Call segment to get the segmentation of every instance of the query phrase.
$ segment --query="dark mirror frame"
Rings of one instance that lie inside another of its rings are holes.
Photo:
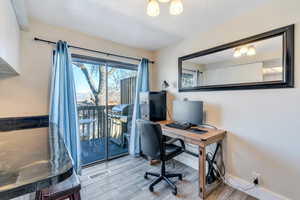
[[[198,91],[207,91],[230,90],[258,89],[284,88],[294,88],[294,25],[290,25],[285,27],[284,27],[257,35],[244,39],[233,42],[212,48],[191,54],[178,58],[178,86],[179,92]],[[229,84],[221,85],[199,86],[196,87],[182,88],[182,82],[181,84],[182,74],[182,62],[186,60],[215,53],[221,51],[244,45],[262,40],[268,39],[274,37],[281,35],[283,36],[283,56],[284,80],[282,81],[255,82],[251,83]]]

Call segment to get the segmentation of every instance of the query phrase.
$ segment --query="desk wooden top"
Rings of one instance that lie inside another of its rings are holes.
[[[167,120],[165,121],[156,122],[161,125],[163,133],[168,136],[172,137],[176,137],[184,140],[187,142],[198,145],[203,146],[204,146],[217,142],[221,140],[225,137],[226,133],[226,131],[225,130],[200,127],[202,128],[197,127],[198,129],[207,131],[206,133],[202,133],[202,134],[190,132],[190,131],[173,128],[166,126],[166,124],[171,123],[173,122]]]

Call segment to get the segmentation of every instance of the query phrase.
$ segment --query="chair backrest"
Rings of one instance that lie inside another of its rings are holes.
[[[141,149],[143,154],[150,157],[154,159],[159,159],[161,158],[162,146],[162,133],[161,126],[158,124],[145,120],[138,120],[136,121],[138,129],[141,137]]]

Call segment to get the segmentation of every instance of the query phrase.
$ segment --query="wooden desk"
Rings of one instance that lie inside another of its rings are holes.
[[[221,143],[224,138],[226,134],[226,131],[218,129],[206,128],[200,128],[198,129],[209,131],[206,133],[200,134],[189,132],[191,131],[182,130],[165,126],[165,124],[171,123],[173,121],[160,121],[159,124],[161,124],[162,130],[164,135],[174,138],[179,138],[183,140],[187,143],[193,144],[199,146],[199,196],[203,199],[205,199],[216,187],[208,189],[206,185],[206,151],[205,147],[208,145],[215,143]],[[216,184],[216,186],[218,185],[220,184]]]

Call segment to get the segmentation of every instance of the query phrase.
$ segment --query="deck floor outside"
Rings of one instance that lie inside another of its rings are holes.
[[[102,138],[100,139],[95,139],[91,140],[81,141],[81,162],[83,166],[87,165],[96,161],[106,160],[105,149],[105,142],[106,138]],[[126,154],[128,153],[128,145],[119,145],[109,140],[108,141],[109,150],[108,153],[108,158],[110,158]]]

